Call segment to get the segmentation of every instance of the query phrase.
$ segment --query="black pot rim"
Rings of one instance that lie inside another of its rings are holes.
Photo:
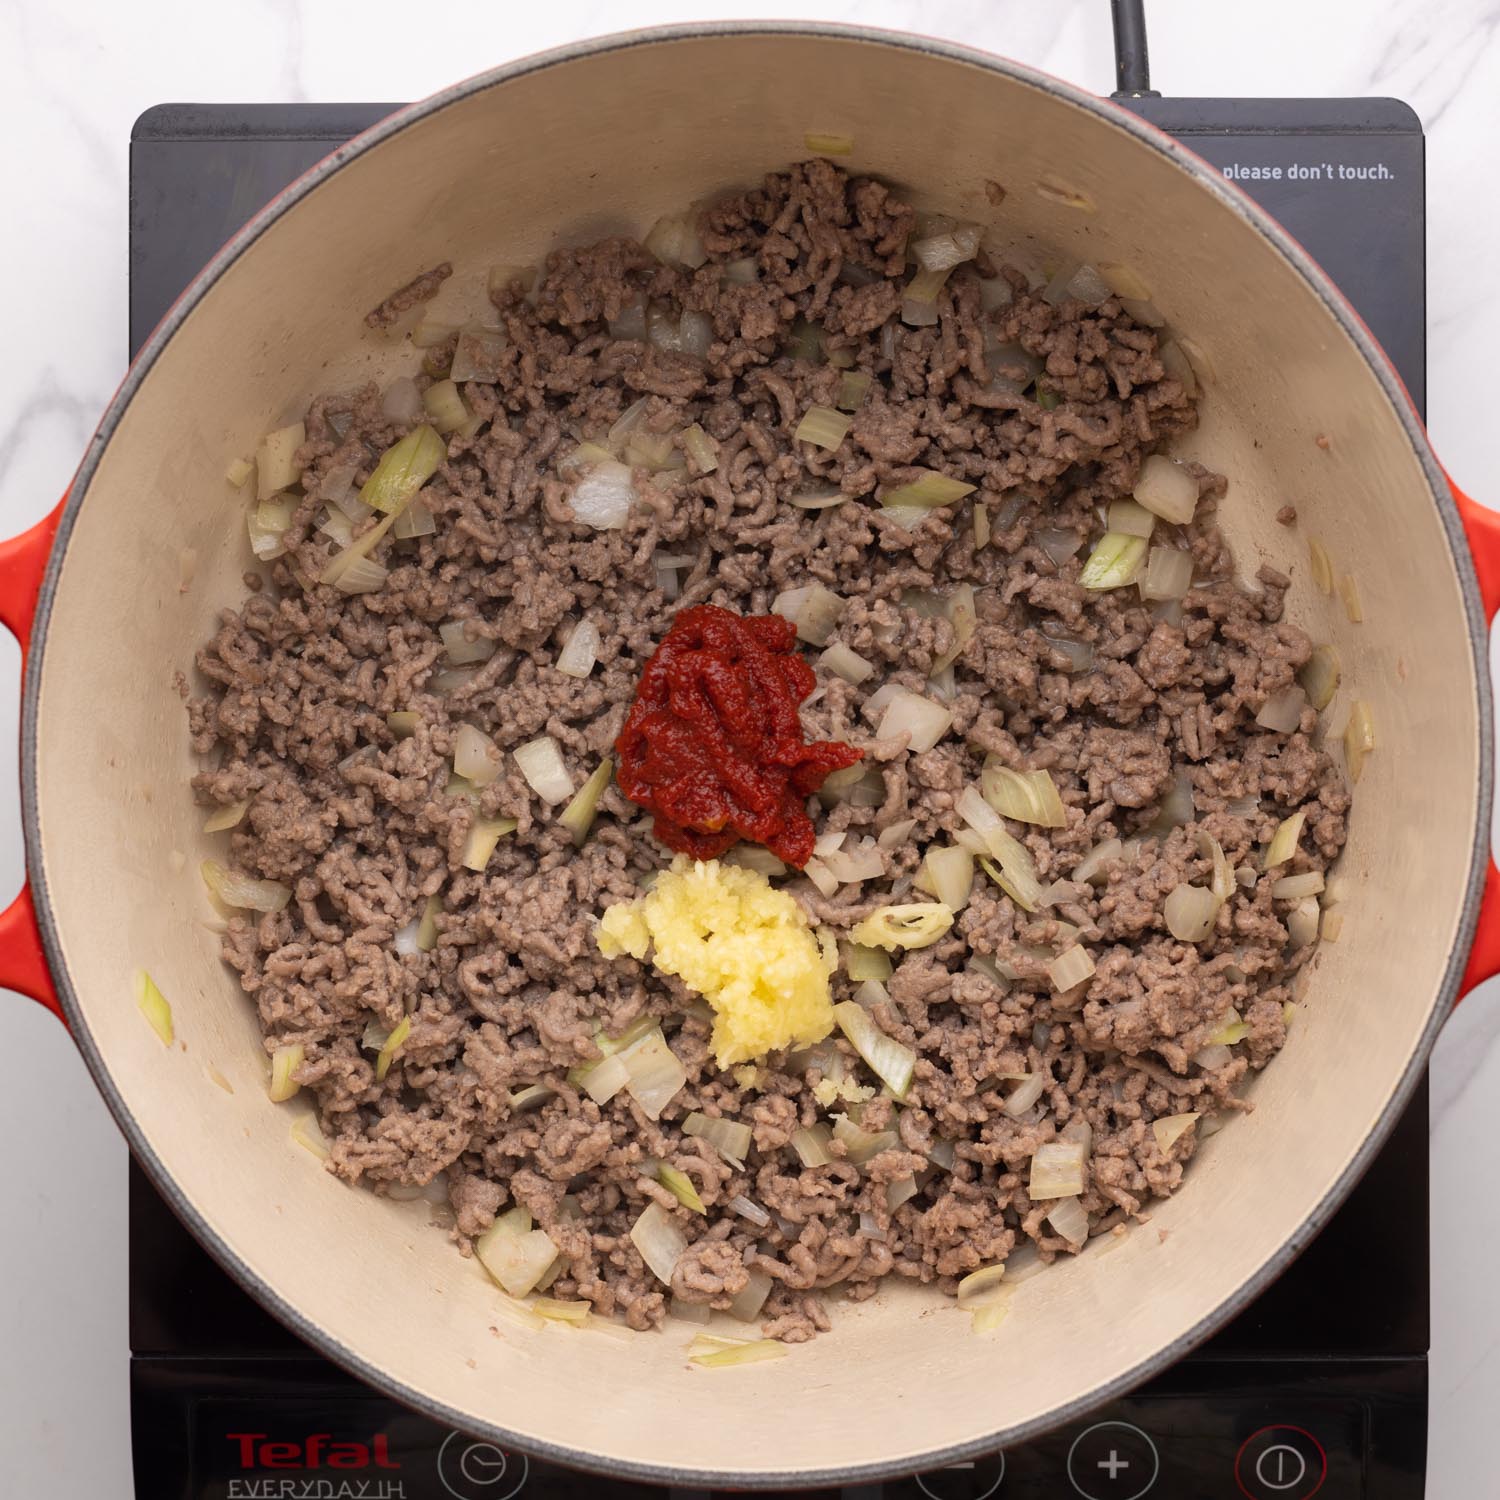
[[[232,237],[177,301],[140,351],[85,451],[62,513],[35,615],[22,703],[22,814],[32,893],[51,971],[73,1037],[136,1159],[185,1226],[242,1288],[307,1343],[373,1388],[460,1431],[548,1460],[609,1477],[660,1484],[772,1490],[868,1483],[978,1458],[1076,1420],[1171,1366],[1250,1304],[1319,1233],[1377,1154],[1415,1090],[1443,1021],[1455,1001],[1474,932],[1489,850],[1493,752],[1492,709],[1487,660],[1488,627],[1461,521],[1445,477],[1398,377],[1361,320],[1312,259],[1277,223],[1201,158],[1123,108],[1029,67],[955,43],[874,28],[813,22],[730,22],[674,25],[613,34],[560,47],[489,70],[396,112],[324,158]],[[1354,1158],[1295,1232],[1240,1288],[1185,1334],[1136,1363],[1130,1370],[1033,1420],[947,1447],[855,1466],[790,1471],[693,1469],[615,1459],[536,1439],[435,1402],[341,1344],[230,1251],[211,1222],[198,1213],[146,1141],[117,1086],[78,1000],[51,904],[38,822],[37,789],[38,672],[34,668],[45,649],[61,561],[100,458],[130,403],[175,333],[210,288],[272,224],[346,164],[385,141],[478,92],[573,61],[656,44],[725,36],[813,38],[885,46],[966,64],[1064,100],[1106,125],[1130,134],[1192,176],[1297,270],[1374,370],[1427,478],[1433,501],[1440,513],[1464,600],[1477,694],[1481,783],[1465,898],[1458,931],[1422,1035],[1398,1084]]]

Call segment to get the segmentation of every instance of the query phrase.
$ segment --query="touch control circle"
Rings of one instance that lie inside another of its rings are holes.
[[[1327,1475],[1326,1453],[1316,1438],[1305,1429],[1291,1425],[1279,1424],[1265,1427],[1252,1434],[1242,1445],[1236,1459],[1235,1476],[1242,1494],[1250,1500],[1310,1500],[1322,1487]]]

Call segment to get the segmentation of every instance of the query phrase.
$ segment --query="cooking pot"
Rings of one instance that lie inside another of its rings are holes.
[[[582,1467],[650,1481],[764,1487],[854,1482],[961,1460],[1066,1422],[1165,1367],[1249,1303],[1319,1231],[1371,1159],[1417,1083],[1434,1035],[1461,988],[1500,967],[1500,924],[1469,954],[1483,902],[1496,906],[1489,846],[1492,753],[1486,623],[1500,602],[1500,521],[1451,491],[1396,376],[1357,317],[1297,245],[1215,170],[1123,110],[1017,65],[953,45],[865,30],[777,24],[683,27],[607,38],[511,64],[397,113],[314,168],[227,244],[152,335],[108,410],[58,511],[0,552],[0,613],[26,649],[22,745],[29,888],[0,920],[0,980],[59,1011],[142,1165],[185,1223],[244,1287],[311,1344],[373,1385],[453,1426]],[[1029,258],[1121,262],[1140,274],[1171,324],[1194,341],[1205,386],[1201,425],[1176,450],[1232,477],[1223,523],[1246,570],[1265,561],[1293,575],[1288,616],[1339,651],[1344,683],[1325,718],[1337,734],[1355,697],[1370,703],[1377,742],[1358,786],[1342,868],[1350,887],[1342,938],[1319,949],[1287,1048],[1248,1089],[1255,1109],[1201,1145],[1183,1188],[1107,1254],[1094,1246],[1018,1287],[1004,1328],[980,1339],[940,1295],[903,1284],[834,1310],[835,1330],[774,1363],[712,1371],[688,1364],[682,1325],[651,1336],[516,1326],[497,1318],[494,1286],[427,1224],[427,1208],[343,1187],[291,1140],[286,1112],[268,1103],[254,1011],[221,961],[195,865],[209,851],[186,783],[194,768],[175,676],[243,588],[244,500],[224,484],[225,465],[324,391],[409,369],[411,352],[367,335],[361,315],[422,267],[535,263],[557,244],[646,229],[656,218],[805,155],[808,131],[853,136],[852,169],[879,173],[920,206],[980,220]],[[1309,579],[1305,539],[1320,536],[1363,600],[1360,623]],[[132,973],[144,965],[173,1004],[178,1042],[165,1049],[132,1003]]]

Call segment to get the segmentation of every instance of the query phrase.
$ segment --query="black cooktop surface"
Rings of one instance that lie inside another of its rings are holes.
[[[1428,1313],[1427,1093],[1424,1086],[1364,1182],[1302,1259],[1242,1316],[1170,1372],[1076,1427],[977,1465],[842,1492],[846,1499],[1047,1500],[1082,1494],[1088,1500],[1214,1500],[1244,1494],[1255,1500],[1420,1500],[1426,1448]],[[569,1497],[661,1494],[644,1486],[580,1475],[466,1440],[374,1393],[324,1360],[263,1312],[195,1245],[132,1162],[130,1207],[132,1395],[135,1473],[141,1500],[256,1500],[260,1497],[366,1496],[366,1500],[507,1500],[514,1494]],[[1131,105],[1192,147],[1272,211],[1332,275],[1390,354],[1420,410],[1425,400],[1424,149],[1419,121],[1393,100],[1142,100]],[[389,112],[390,105],[163,105],[142,116],[131,137],[130,340],[135,351],[191,277],[251,214],[324,154]],[[364,1444],[340,1450],[347,1464],[330,1464],[331,1443]]]

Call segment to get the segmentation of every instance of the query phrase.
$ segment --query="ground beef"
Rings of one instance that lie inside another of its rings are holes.
[[[323,395],[308,409],[300,495],[282,555],[246,579],[250,592],[199,651],[190,719],[204,806],[249,805],[227,839],[230,864],[290,888],[283,911],[228,922],[223,951],[262,1021],[266,1048],[302,1047],[295,1078],[316,1102],[335,1174],[401,1196],[445,1191],[463,1252],[509,1203],[524,1205],[562,1253],[552,1292],[647,1329],[665,1318],[668,1296],[721,1309],[760,1277],[765,1333],[795,1341],[828,1327],[827,1297],[864,1298],[889,1274],[942,1287],[1030,1241],[1045,1260],[1073,1251],[1025,1191],[1031,1154],[1080,1122],[1092,1133],[1082,1205],[1103,1233],[1177,1186],[1199,1131],[1161,1150],[1150,1127],[1162,1115],[1244,1109],[1241,1086],[1285,1041],[1285,1007],[1311,948],[1296,949],[1258,856],[1280,820],[1303,808],[1307,829],[1287,873],[1323,871],[1342,848],[1349,797],[1309,710],[1286,736],[1259,728],[1256,712],[1294,682],[1311,642],[1281,618],[1286,577],[1267,569],[1242,589],[1216,523],[1227,482],[1194,465],[1202,499],[1190,527],[1157,525],[1155,543],[1192,551],[1196,583],[1182,600],[1147,606],[1133,587],[1090,593],[1077,581],[1105,505],[1129,492],[1142,460],[1195,422],[1194,403],[1118,300],[1054,305],[989,257],[952,272],[925,327],[900,320],[914,214],[881,184],[810,161],[709,209],[699,222],[706,264],[668,267],[625,239],[552,254],[539,275],[493,294],[505,344],[485,375],[460,387],[475,421],[449,436],[446,461],[422,494],[436,529],[379,545],[384,585],[355,596],[318,584],[335,543],[316,527],[322,509],[408,429],[385,414],[375,388]],[[814,921],[840,932],[909,887],[924,847],[962,829],[955,802],[986,760],[1050,773],[1067,812],[1062,828],[1017,826],[1056,904],[1028,914],[982,876],[948,936],[900,960],[873,1017],[918,1056],[909,1099],[895,1109],[844,1040],[723,1073],[711,1062],[702,1002],[646,965],[599,956],[592,926],[607,905],[637,896],[664,859],[645,818],[612,787],[581,851],[507,758],[496,781],[467,795],[448,786],[457,726],[477,724],[505,750],[547,733],[579,785],[614,743],[641,667],[679,609],[700,602],[761,614],[778,591],[816,581],[847,601],[835,635],[876,667],[858,687],[830,677],[804,711],[809,736],[851,740],[867,755],[859,793],[813,814],[857,840],[906,824],[879,879],[823,896],[801,879],[788,884]],[[571,509],[575,438],[600,439],[625,411],[676,450],[665,467],[636,473],[640,500],[621,529],[593,531]],[[654,1122],[623,1092],[601,1107],[568,1080],[595,1044],[645,1016],[660,1019],[689,1081]],[[1185,945],[1167,932],[1163,902],[1177,883],[1211,879],[1198,828],[1216,837],[1240,876],[1207,941]],[[930,752],[878,739],[864,705],[888,683],[950,697],[953,730]],[[802,1170],[791,1137],[837,1109],[898,1141],[872,1159]],[[666,1289],[645,1268],[628,1230],[650,1202],[668,1209],[691,1244]],[[837,451],[795,441],[801,413],[839,399],[842,366],[874,377]],[[876,500],[929,468],[968,482],[973,493],[907,527]],[[682,1131],[690,1110],[747,1121],[754,1143],[740,1166]],[[1046,962],[1075,941],[1093,953],[1095,976],[1067,995],[1053,993]],[[589,677],[560,674],[557,652],[584,618],[602,637]],[[453,619],[496,648],[486,661],[453,669],[437,631]],[[479,817],[516,820],[481,874],[461,862]],[[976,629],[961,643],[933,597],[961,583],[974,588]],[[445,264],[417,278],[370,315],[387,327],[449,274]],[[991,379],[987,350],[1014,369],[1016,344],[1042,368],[1037,386]],[[687,1175],[707,1212],[690,1213],[652,1176],[661,1162]],[[1001,1107],[1016,1073],[1041,1074],[1045,1091],[1016,1118]],[[441,900],[431,951],[397,951],[434,895]],[[674,436],[694,422],[718,445],[711,471]],[[382,1079],[375,1074],[380,1041],[407,1017],[411,1031]],[[422,389],[450,366],[452,347],[412,357]],[[687,312],[708,335],[706,356],[679,348]],[[789,498],[832,488],[846,504],[808,512]],[[772,1215],[763,1228],[728,1206],[743,1195]],[[1162,814],[1188,791],[1197,829]],[[1115,854],[1074,880],[1082,860],[1107,841]],[[1233,1011],[1246,1035],[1214,1042]],[[916,1186],[892,1211],[889,1187]]]

